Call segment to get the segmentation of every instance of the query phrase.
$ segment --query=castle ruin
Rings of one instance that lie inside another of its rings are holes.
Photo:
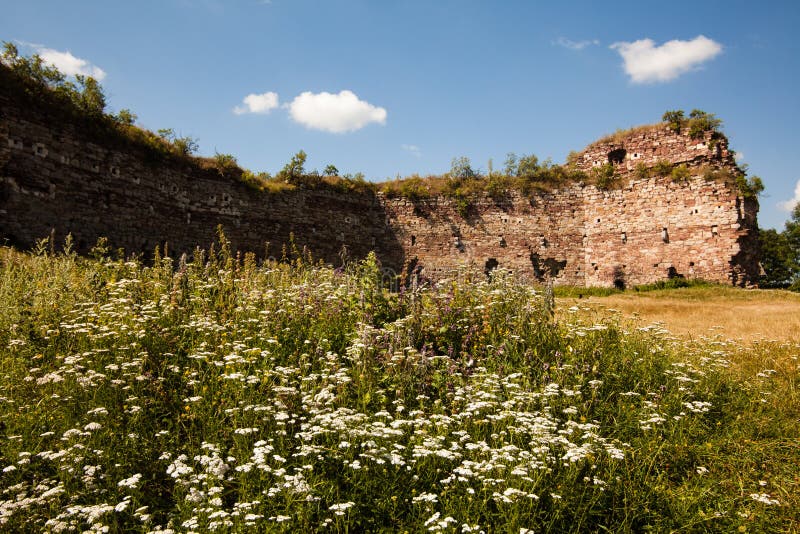
[[[700,139],[662,125],[641,128],[595,143],[571,159],[583,171],[611,164],[621,185],[604,189],[578,182],[526,196],[513,191],[500,201],[481,194],[473,198],[469,214],[462,216],[452,199],[440,196],[415,201],[367,191],[355,192],[300,188],[276,193],[258,191],[237,180],[179,158],[153,158],[147,148],[129,140],[102,135],[27,97],[4,90],[0,91],[0,240],[27,249],[52,232],[61,239],[71,232],[79,251],[87,251],[101,236],[130,253],[148,253],[167,242],[172,253],[192,252],[196,246],[206,247],[214,240],[216,226],[221,224],[235,249],[275,257],[291,241],[325,262],[338,263],[343,246],[356,258],[374,250],[384,266],[397,272],[410,270],[432,279],[443,278],[465,264],[486,271],[501,267],[527,278],[581,286],[638,285],[680,276],[737,285],[751,285],[758,279],[757,200],[743,195],[730,180],[708,179],[708,169],[739,173],[724,137],[708,132]],[[668,176],[641,176],[638,170],[663,162],[686,165],[688,176],[679,182]]]

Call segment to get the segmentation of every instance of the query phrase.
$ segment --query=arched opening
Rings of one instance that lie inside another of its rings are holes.
[[[624,162],[627,153],[624,148],[621,148],[610,151],[608,154],[608,162],[612,164],[620,164]]]

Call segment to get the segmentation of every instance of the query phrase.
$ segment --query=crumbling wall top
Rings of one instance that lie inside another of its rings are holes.
[[[571,163],[585,172],[610,163],[621,172],[632,171],[639,165],[652,166],[661,161],[666,161],[673,164],[698,164],[707,163],[717,166],[735,166],[733,154],[728,148],[728,139],[719,131],[706,131],[694,137],[685,129],[677,131],[666,123],[643,126],[607,136],[593,143],[581,152],[571,157]]]

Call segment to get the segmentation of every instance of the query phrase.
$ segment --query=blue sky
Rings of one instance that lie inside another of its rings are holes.
[[[336,165],[342,173],[362,172],[371,180],[448,171],[453,156],[468,156],[475,167],[486,171],[490,157],[499,169],[508,152],[524,153],[563,162],[567,153],[619,128],[658,121],[665,110],[698,108],[719,115],[732,147],[766,185],[759,218],[761,227],[781,227],[790,213],[780,206],[800,199],[800,141],[799,54],[800,3],[719,1],[689,2],[549,2],[442,0],[244,0],[74,1],[0,0],[0,40],[16,41],[24,53],[39,51],[65,66],[101,75],[111,111],[130,107],[148,129],[170,128],[199,140],[201,154],[233,153],[244,167],[275,173],[301,148],[309,154],[307,169]]]

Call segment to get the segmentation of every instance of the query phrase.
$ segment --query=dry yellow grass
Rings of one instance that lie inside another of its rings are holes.
[[[674,335],[695,339],[712,336],[749,343],[768,340],[800,342],[800,295],[784,291],[762,290],[746,290],[722,287],[702,287],[667,290],[642,293],[628,292],[599,297],[571,298],[559,299],[559,307],[562,311],[576,305],[586,312],[619,313],[626,319],[633,319],[643,325],[660,323]]]

